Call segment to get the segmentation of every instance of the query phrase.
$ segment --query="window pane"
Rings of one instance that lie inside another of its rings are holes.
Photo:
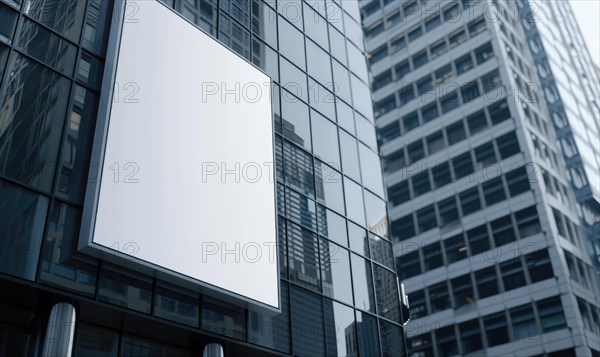
[[[475,187],[460,193],[459,196],[463,215],[467,215],[480,210],[481,208],[481,203],[478,189],[479,188]]]
[[[347,210],[347,217],[355,222],[364,226],[366,222],[365,221],[365,212],[363,198],[362,188],[358,185],[352,181],[344,177],[344,184],[345,198]]]
[[[504,284],[505,292],[523,286],[526,282],[522,264],[520,258],[515,258],[500,264],[500,268]]]
[[[0,3],[0,39],[2,40],[6,39],[6,40],[10,45],[13,35],[14,31],[18,13],[2,3]],[[2,72],[0,70],[0,79]]]
[[[369,243],[366,230],[363,228],[351,222],[348,222],[348,230],[350,245],[350,249],[355,252],[365,256],[369,257]]]
[[[280,17],[278,22],[279,36],[279,50],[286,58],[302,69],[306,68],[305,60],[304,41],[304,37],[300,31],[291,25],[291,24]]]
[[[98,287],[98,299],[116,305],[148,314],[151,312],[152,288],[152,283],[151,279],[145,277],[140,274],[120,268],[114,268],[124,273],[118,273],[112,269],[104,268],[100,271]]]
[[[459,235],[454,236],[443,241],[446,253],[447,263],[449,264],[458,261],[467,257],[467,253],[468,249],[465,243],[464,238],[462,234],[457,234]]]
[[[321,273],[323,284],[323,293],[327,296],[334,298],[350,305],[353,303],[352,294],[352,287],[350,279],[348,279],[348,273],[350,270],[349,252],[345,249],[322,238],[320,246],[321,250],[320,254],[321,260]]]
[[[320,234],[341,245],[347,247],[347,239],[346,222],[345,218],[319,205],[318,208],[318,222],[319,234]]]
[[[371,231],[385,238],[389,238],[389,234],[387,224],[388,219],[387,217],[386,202],[380,198],[374,195],[365,189],[364,194],[365,204],[365,208],[367,215],[367,228]]]
[[[357,343],[355,330],[356,326],[353,309],[339,303],[325,299],[325,324],[327,340],[327,348],[329,356],[345,356],[350,355],[357,350],[356,342]]]
[[[501,176],[497,178],[493,179],[486,182],[482,185],[484,195],[487,206],[490,206],[505,199],[506,195],[504,189]]]
[[[383,180],[381,172],[381,164],[379,155],[367,147],[359,143],[359,153],[363,183],[365,187],[381,197],[384,197],[383,184]]]
[[[82,38],[82,47],[98,55],[103,56],[105,55],[109,31],[106,30],[110,27],[110,22],[112,19],[114,2],[110,1],[94,0],[88,0],[87,13]]]
[[[317,184],[316,190],[317,192],[317,200],[338,212],[342,214],[344,213],[344,196],[342,184],[342,175],[330,167],[315,159],[315,165]]]
[[[45,191],[50,191],[52,187],[61,136],[65,118],[70,88],[70,81],[14,52],[0,96],[0,103],[12,102],[12,105],[3,105],[0,111],[0,117],[4,118],[0,126],[0,130],[3,134],[0,140],[0,160],[3,164],[0,173],[7,176]]]
[[[383,356],[386,357],[400,357],[404,356],[403,348],[403,334],[400,327],[398,326],[382,320],[379,320],[380,331]]]
[[[408,239],[415,236],[416,232],[412,213],[408,215],[400,218],[392,222],[391,227],[392,225],[392,236],[401,241]]]
[[[427,271],[431,270],[444,265],[443,255],[440,243],[436,242],[424,247],[423,250],[423,254],[425,269]]]
[[[352,272],[353,285],[355,300],[355,306],[360,309],[371,312],[375,312],[375,303],[372,277],[371,272],[371,264],[365,259],[354,254],[351,254]]]
[[[194,327],[198,327],[199,317],[199,297],[196,293],[179,288],[179,287],[164,283],[160,283],[156,288],[154,299],[154,315],[165,319],[177,322]]]
[[[451,308],[451,302],[448,290],[447,284],[444,280],[444,282],[433,285],[428,288],[429,298],[432,310],[432,314],[433,313],[445,310]]]
[[[292,223],[288,223],[288,230],[287,234],[288,240],[288,254],[289,276],[290,280],[312,289],[319,291],[321,285],[319,271],[319,248],[317,235]]]
[[[289,338],[290,334],[289,319],[290,321],[289,310],[289,305],[288,284],[281,281],[281,313],[273,316],[269,316],[250,310],[248,311],[249,321],[248,327],[249,329],[249,342],[288,353],[290,348]]]
[[[357,311],[357,324],[359,352],[359,356],[377,356],[380,354],[379,349],[379,341],[377,325],[377,319],[373,316],[366,313]]]
[[[435,214],[435,210],[434,205],[430,205],[421,209],[417,211],[417,217],[419,232],[422,233],[429,230],[437,227],[438,226]]]
[[[466,137],[466,133],[464,127],[463,121],[461,120],[451,125],[446,128],[446,132],[448,140],[449,145],[453,145],[465,139]]]
[[[26,15],[49,27],[74,42],[79,41],[81,31],[84,12],[85,2],[77,0],[45,1],[27,0],[23,7]]]
[[[359,182],[360,182],[360,171],[358,151],[357,143],[356,139],[345,132],[340,130],[340,148],[342,156],[342,164],[343,172],[350,177]]]
[[[78,323],[74,351],[73,356],[88,356],[117,357],[119,337],[119,335],[117,331],[102,328],[82,323]]]
[[[295,355],[320,356],[325,354],[325,346],[323,326],[324,323],[323,318],[321,297],[298,287],[291,286],[291,307],[292,329],[292,340],[293,352]]]
[[[483,319],[487,338],[489,346],[494,346],[506,343],[508,342],[508,328],[504,311],[499,313],[486,316]]]
[[[48,206],[48,198],[20,188],[0,179],[0,215],[2,222],[0,226],[0,251],[3,255],[0,259],[0,272],[33,281],[35,276]]]
[[[475,279],[477,284],[477,288],[479,299],[483,299],[490,296],[497,295],[499,291],[498,283],[498,279],[496,273],[495,267],[493,266],[475,272]]]

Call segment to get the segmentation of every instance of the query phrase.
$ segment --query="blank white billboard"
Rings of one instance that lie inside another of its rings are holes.
[[[270,97],[270,78],[156,0],[139,0],[126,2],[120,40],[117,46],[113,85],[107,108],[108,116],[98,118],[100,131],[104,120],[104,138],[93,147],[101,164],[98,184],[86,197],[86,210],[92,205],[90,232],[81,238],[80,249],[93,254],[119,253],[126,262],[159,272],[162,277],[172,275],[198,284],[205,293],[213,291],[273,310],[279,309],[279,281],[277,256],[272,115]]]

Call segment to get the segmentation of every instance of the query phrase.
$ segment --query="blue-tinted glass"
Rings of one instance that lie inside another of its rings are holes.
[[[135,336],[129,336],[123,335],[121,343],[121,350],[119,356],[124,357],[156,356],[183,357],[189,356],[189,352],[184,349],[169,345],[153,340],[146,339]]]
[[[195,327],[198,327],[199,317],[199,298],[197,294],[165,283],[161,283],[157,286],[154,298],[154,315],[162,318]]]
[[[355,138],[343,131],[340,131],[340,146],[342,157],[342,168],[344,173],[354,179],[360,182],[360,166],[359,162],[358,153],[357,142]]]
[[[302,225],[314,231],[317,231],[316,209],[315,202],[301,194],[286,187],[286,205],[287,217],[294,222]]]
[[[3,75],[6,65],[10,49],[6,46],[0,44],[0,82],[1,84]]]
[[[59,174],[56,194],[61,197],[76,203],[82,203],[86,187],[87,182],[96,180],[99,177],[88,177],[89,158],[93,136],[98,105],[98,99],[95,94],[75,84],[73,93],[71,110],[70,115],[67,120],[66,136],[63,142],[62,155],[59,170]]]
[[[152,289],[151,279],[130,271],[125,272],[124,269],[122,274],[108,269],[101,269],[98,286],[98,299],[109,303],[146,313],[151,313]]]
[[[240,25],[223,13],[220,14],[219,29],[219,34],[218,39],[220,41],[243,57],[249,60],[250,58],[250,33]]]
[[[369,314],[362,312],[357,312],[357,324],[359,352],[360,356],[380,356],[379,347],[379,343],[377,323],[377,319]]]
[[[258,0],[252,0],[252,32],[257,35],[273,48],[277,48],[277,17],[276,12],[262,1]]]
[[[0,3],[0,41],[5,41],[10,43],[12,39],[17,18],[18,13],[2,3]]]
[[[43,1],[35,0],[26,0],[23,7],[25,14],[39,22],[51,28],[58,33],[64,36],[73,42],[77,42],[80,36],[84,14],[85,6],[86,1],[76,0],[47,0]]]
[[[313,142],[313,154],[322,161],[333,167],[337,170],[341,169],[338,141],[338,133],[337,126],[315,111],[311,111],[311,126]]]
[[[375,303],[373,283],[371,272],[371,263],[363,258],[351,253],[352,272],[353,288],[354,289],[355,305],[357,308],[372,312],[375,312]]]
[[[330,58],[329,54],[322,49],[313,42],[307,39],[306,44],[306,51],[308,70],[309,75],[313,77],[323,85],[329,87],[332,81],[332,75],[331,71]]]
[[[282,90],[282,103],[283,135],[291,141],[298,145],[310,150],[311,149],[310,124],[308,106],[287,92]]]
[[[283,352],[288,353],[290,348],[289,338],[290,334],[289,327],[289,303],[288,284],[281,281],[281,313],[273,316],[268,316],[258,312],[249,311],[249,327],[248,336],[249,342],[262,346],[278,350]]]
[[[117,357],[118,349],[119,333],[115,331],[94,326],[83,323],[78,323],[73,356],[116,357]]]
[[[327,29],[327,21],[322,17],[314,10],[308,6],[304,6],[304,13],[305,31],[307,36],[309,37],[326,50],[329,50],[329,45]],[[317,5],[317,10],[320,6],[322,9],[323,5]]]
[[[350,279],[348,279],[348,274],[350,270],[349,252],[345,249],[324,239],[321,239],[321,250],[320,254],[321,260],[321,272],[323,289],[323,293],[327,296],[334,298],[350,305],[353,303],[352,294],[352,285]]]
[[[81,214],[79,210],[56,200],[50,211],[49,222],[43,246],[41,258],[42,260],[39,278],[44,283],[80,293],[93,296],[96,284],[96,266],[94,259],[88,258],[83,261],[74,257],[79,237]],[[84,261],[90,261],[95,264],[91,264]]]
[[[252,62],[257,66],[263,70],[271,79],[275,81],[279,81],[279,73],[278,56],[276,52],[266,45],[261,41],[255,38],[252,43],[253,43],[252,50]]]
[[[61,72],[67,75],[72,75],[77,53],[76,47],[32,21],[26,19],[22,22],[16,42],[16,47],[25,52],[32,57]]]
[[[352,134],[356,133],[355,127],[354,116],[354,112],[352,108],[348,105],[342,101],[338,100],[337,99],[336,104],[337,121],[340,127]]]
[[[374,271],[373,272],[375,284],[377,303],[378,311],[380,315],[394,322],[400,322],[399,300],[397,279],[394,273],[375,264],[373,266]]]
[[[362,188],[351,180],[344,178],[344,183],[345,197],[347,212],[347,217],[351,219],[355,222],[364,226],[365,224],[365,210],[363,200]]]
[[[324,207],[319,205],[318,208],[319,212],[318,217],[319,234],[320,234],[341,245],[347,247],[348,243],[347,237],[346,222],[345,218]]]
[[[389,237],[388,226],[388,220],[387,216],[386,203],[382,199],[374,195],[368,191],[364,191],[365,201],[365,205],[367,216],[367,228],[372,231],[381,236],[387,238]]]
[[[88,0],[87,13],[81,43],[82,47],[97,55],[104,56],[107,48],[108,36],[110,26],[110,22],[112,18],[112,10],[114,2],[110,1],[94,0]],[[135,12],[128,12],[129,20],[135,21]]]
[[[403,334],[401,328],[398,326],[382,320],[379,320],[379,324],[381,337],[382,357],[404,357],[403,338]]]
[[[315,290],[320,290],[319,259],[319,254],[318,239],[317,235],[297,225],[288,223],[288,249],[289,279],[299,284]]]
[[[366,60],[364,54],[355,46],[351,43],[347,41],[347,47],[349,63],[349,67],[352,72],[359,78],[363,80],[367,77],[367,73]],[[370,94],[365,99],[366,101],[370,102]],[[354,98],[355,102],[357,99],[355,96]],[[371,105],[369,102],[369,106]]]
[[[367,147],[359,143],[359,150],[361,167],[363,182],[366,188],[367,188],[381,197],[384,197],[383,181],[380,158],[376,153]]]
[[[284,278],[288,278],[288,270],[287,268],[288,264],[288,260],[287,247],[288,245],[287,240],[286,225],[287,227],[286,220],[281,216],[277,216],[277,240],[279,251],[279,263],[280,277]]]
[[[351,222],[348,222],[348,232],[350,247],[351,250],[362,255],[369,257],[369,242],[367,237],[367,233],[365,229]]]
[[[292,329],[292,338],[293,354],[301,356],[323,356],[325,352],[322,305],[321,297],[317,295],[300,288],[291,286],[291,307]]]
[[[333,27],[329,25],[329,37],[330,41],[331,53],[334,57],[344,65],[347,65],[347,61],[346,42],[344,36],[337,30]],[[322,5],[323,7],[326,5]]]
[[[363,32],[361,26],[353,19],[349,16],[344,16],[344,27],[345,33],[349,40],[351,41],[361,49],[364,49],[363,40]],[[357,2],[350,1],[345,2],[341,1],[342,4],[347,3],[348,6],[352,6],[357,7]]]
[[[370,248],[371,254],[371,258],[375,261],[381,264],[386,266],[391,269],[394,269],[394,260],[393,253],[392,244],[386,240],[376,235],[369,233]]]
[[[344,193],[342,183],[342,175],[330,167],[316,160],[315,174],[317,181],[317,185],[316,189],[317,195],[317,200],[332,209],[344,215]]]
[[[0,124],[0,130],[3,134],[0,138],[0,162],[2,162],[1,174],[46,191],[50,191],[54,180],[54,175],[60,140],[62,132],[70,89],[70,81],[15,53],[11,60],[10,67],[7,72],[11,74],[4,81],[4,85],[0,94],[0,117],[4,119]]]
[[[278,12],[295,26],[302,32],[303,26],[303,17],[302,0],[277,0],[277,8]],[[280,20],[281,23],[281,17]]]
[[[214,299],[204,296],[202,299],[202,310],[201,314],[202,318],[201,324],[201,328],[205,330],[237,339],[242,340],[246,340],[246,314],[243,308],[226,303],[221,300]]]
[[[283,154],[284,158],[285,180],[288,185],[311,197],[314,197],[314,173],[312,156],[296,146],[284,140]]]
[[[214,35],[216,25],[217,9],[215,9],[216,1],[208,0],[200,0],[196,1],[175,1],[175,10],[181,14],[190,21],[207,32]]]
[[[376,151],[378,147],[377,146],[377,142],[376,131],[374,125],[370,122],[363,116],[359,114],[355,114],[356,121],[356,125],[357,135],[358,139],[374,150]]]
[[[309,101],[311,106],[319,112],[324,115],[332,121],[335,121],[335,103],[337,99],[331,91],[317,82],[311,78],[308,79],[309,87],[308,86],[309,94]],[[331,84],[326,87],[331,87]]]
[[[351,95],[350,78],[348,72],[348,70],[344,67],[337,61],[333,61],[333,89],[334,93],[347,102],[351,102]]]
[[[326,299],[324,301],[325,321],[327,344],[327,348],[328,356],[355,356],[357,351],[356,326],[353,309],[339,303]]]
[[[363,115],[372,122],[374,121],[373,107],[370,88],[364,82],[360,80],[351,74],[352,92],[355,109]]]
[[[0,253],[0,272],[30,280],[34,280],[36,271],[48,205],[48,199],[43,196],[27,191],[4,181],[0,180]]]
[[[102,62],[86,52],[82,51],[80,54],[78,66],[76,73],[76,79],[89,86],[95,89],[99,89],[102,81],[102,74],[104,67]]]
[[[291,24],[280,17],[278,22],[279,34],[279,50],[286,58],[302,69],[306,68],[305,58],[304,39],[302,32],[292,26]]]
[[[280,57],[281,86],[288,91],[307,103],[309,99],[309,93],[307,85],[307,75],[290,62],[284,58]],[[282,93],[282,102],[290,101],[288,102],[296,101],[297,98],[284,91]]]

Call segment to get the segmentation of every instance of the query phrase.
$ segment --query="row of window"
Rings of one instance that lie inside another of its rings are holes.
[[[559,161],[559,157],[555,151],[543,140],[532,132],[530,130],[530,136],[533,144],[534,150],[535,155],[539,158],[547,163],[553,168],[558,171],[560,171],[560,168],[564,165]]]
[[[579,297],[577,297],[577,301],[579,310],[582,317],[583,323],[585,328],[590,331],[597,336],[600,335],[600,308],[594,305]]]
[[[521,256],[472,272],[438,283],[429,286],[425,289],[410,293],[411,317],[416,319],[451,308],[458,309],[466,305],[474,303],[479,300],[554,277],[548,250],[543,249]]]
[[[579,258],[568,251],[564,249],[565,258],[570,277],[574,281],[583,286],[594,291],[600,290],[599,283],[597,279],[598,278],[594,271],[592,266],[589,265]]]
[[[557,229],[559,235],[567,239],[576,246],[580,247],[584,247],[583,240],[584,242],[583,233],[578,225],[565,215],[555,208],[552,207],[552,210]]]
[[[392,206],[396,206],[431,191],[447,185],[475,172],[475,166],[485,167],[493,164],[519,153],[520,149],[515,132],[511,132],[503,135],[490,142],[483,144],[449,161],[437,164],[430,169],[422,170],[422,172],[413,175],[408,179],[387,188],[389,202]],[[440,131],[439,136],[435,134],[429,136],[425,139],[426,147],[431,154],[432,149],[440,150],[444,148],[443,143],[443,138]],[[414,155],[416,149],[409,147]],[[417,150],[423,150],[422,146]]]
[[[436,100],[422,108],[421,112],[423,119],[423,123],[428,122],[461,106],[470,102],[483,95],[487,101],[495,100],[504,94],[504,90],[499,72],[494,70],[471,82],[457,83],[449,83],[445,86],[439,87],[437,91],[434,91],[433,82],[426,78],[423,87],[419,87],[420,83],[418,83],[414,86],[410,84],[380,101],[375,103],[373,107],[376,118],[403,106],[420,97],[422,103],[427,101],[428,97],[434,97]],[[452,71],[451,66],[447,66],[443,71],[447,71],[443,76],[451,75]]]
[[[400,278],[406,279],[440,267],[445,266],[469,257],[473,257],[479,254],[485,253],[484,258],[489,261],[494,261],[501,258],[500,247],[509,243],[514,242],[518,239],[522,239],[542,231],[535,206],[530,207],[495,219],[487,223],[462,232],[444,240],[432,243],[405,255],[398,257],[396,263]],[[493,252],[484,253],[493,250]]]
[[[514,341],[525,343],[539,343],[540,341],[537,335],[565,328],[567,324],[560,297],[556,296],[531,303],[524,304],[507,310],[495,313],[454,325],[439,328],[434,331],[412,337],[408,340],[408,347],[409,355],[440,356],[464,355],[468,353]],[[555,354],[548,354],[553,357],[575,356],[574,351],[566,352],[561,350]]]
[[[544,182],[545,188],[545,192],[560,200],[564,204],[571,207],[571,203],[569,193],[567,186],[563,184],[554,176],[546,170],[542,170],[542,175]]]
[[[526,167],[521,167],[506,174],[498,176],[470,189],[463,191],[456,195],[427,206],[391,222],[391,228],[392,238],[396,241],[403,241],[438,227],[442,228],[454,225],[463,217],[505,200],[530,190],[529,178]],[[537,216],[534,208],[533,214]]]
[[[412,57],[412,69],[415,70],[450,49],[455,47],[471,38],[476,36],[486,29],[485,18],[481,17],[468,23],[465,27],[455,31],[437,42],[429,46],[429,55],[427,48]],[[424,34],[423,27],[421,24],[393,38],[388,42],[380,47],[370,52],[369,59],[369,64],[373,65],[389,55],[406,48],[407,44],[416,40]],[[440,25],[439,17],[427,20],[431,22],[425,23],[425,27],[428,31]],[[448,9],[450,14],[458,7]],[[366,36],[370,35],[367,31]],[[435,26],[430,28],[429,26]]]
[[[415,82],[416,88],[416,93],[422,96],[433,93],[434,87],[448,82],[458,76],[489,60],[494,57],[493,49],[490,42],[472,51],[469,52],[453,62],[440,67],[439,69]],[[398,81],[405,77],[411,71],[408,59],[393,68],[385,71],[373,79],[372,86],[373,92],[384,87],[395,80]],[[419,58],[419,54],[412,57],[415,60]]]

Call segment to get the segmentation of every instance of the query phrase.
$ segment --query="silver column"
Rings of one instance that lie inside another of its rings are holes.
[[[216,343],[210,343],[204,347],[203,353],[203,357],[224,357],[224,353],[223,348],[220,344]]]
[[[52,308],[48,322],[42,353],[42,357],[71,357],[72,353],[76,319],[76,314],[75,307],[68,303],[61,302],[54,305]]]

